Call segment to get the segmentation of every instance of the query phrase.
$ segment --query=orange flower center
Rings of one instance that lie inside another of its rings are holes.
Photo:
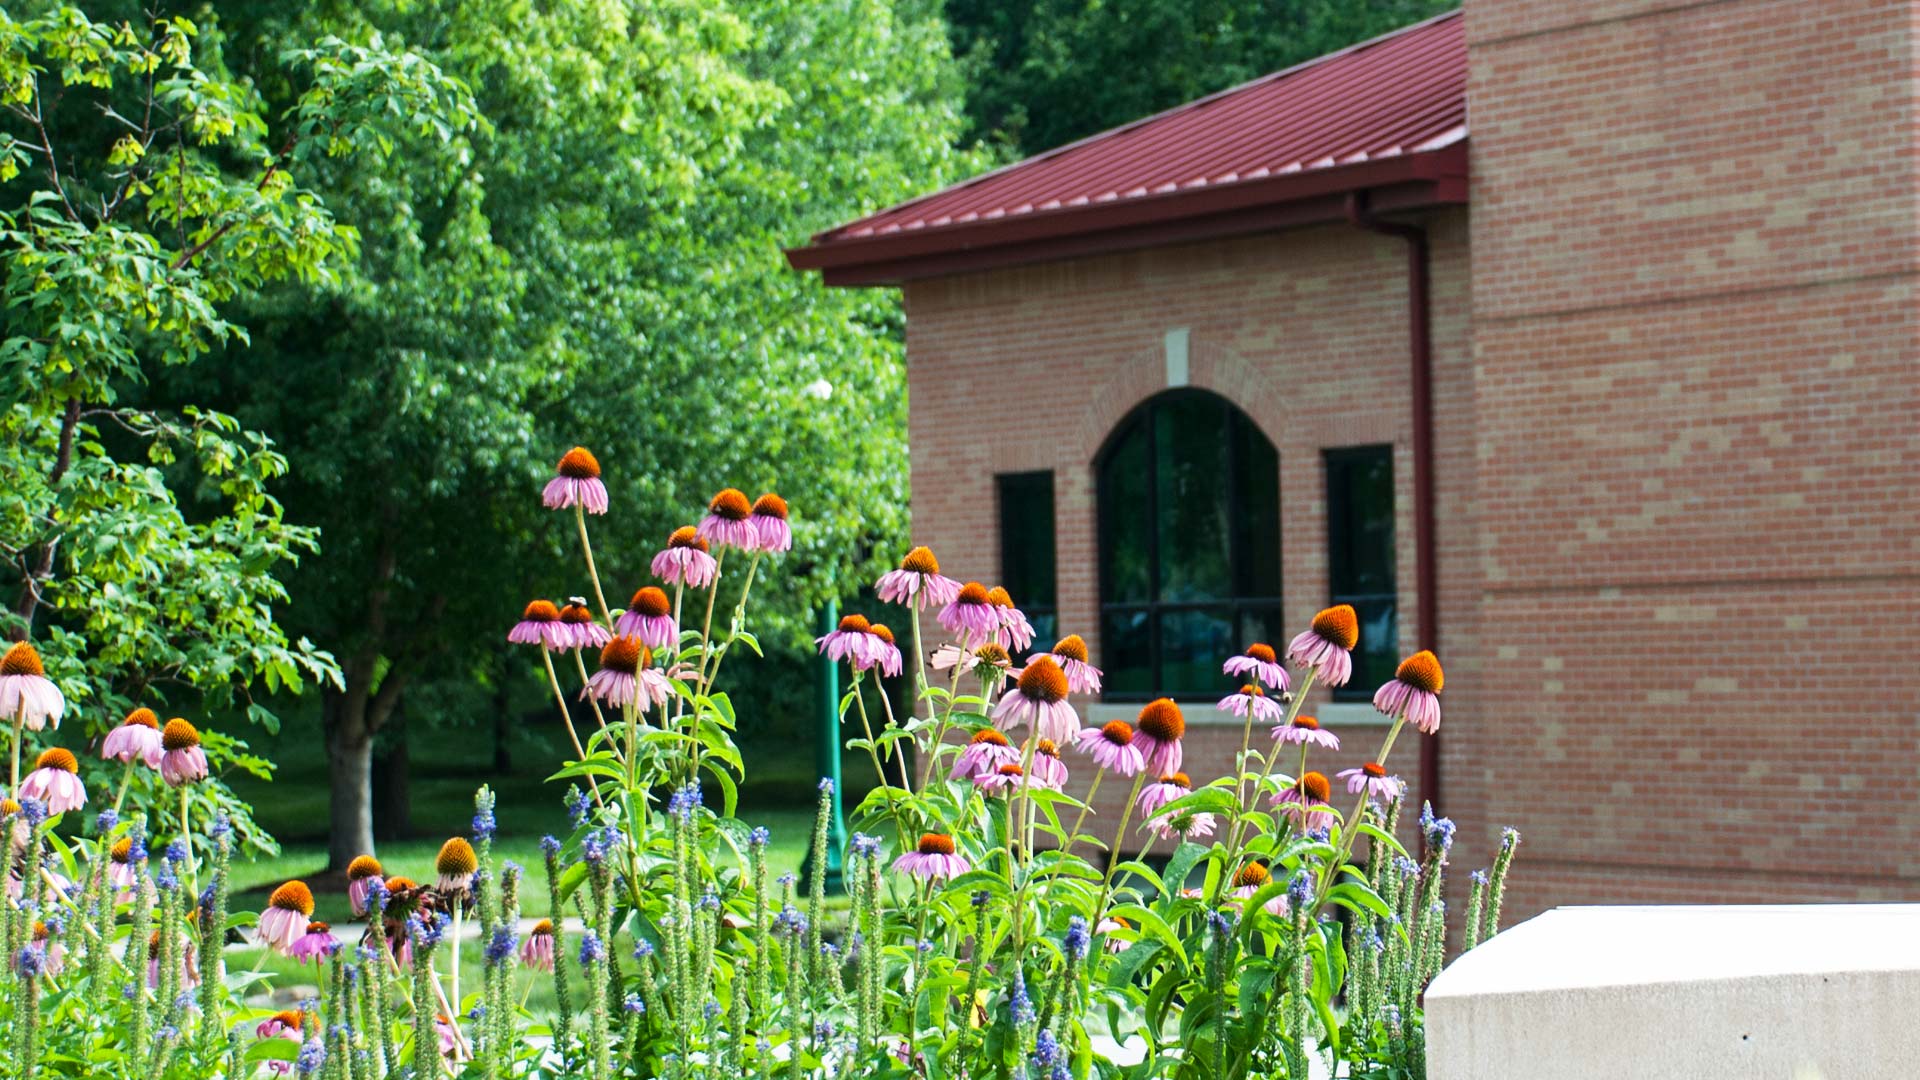
[[[986,728],[975,733],[970,740],[970,744],[989,744],[1004,747],[1010,746],[1009,740],[998,730],[991,728]]]
[[[1037,740],[1035,747],[1036,753],[1056,759],[1060,758],[1060,752],[1056,743],[1051,740],[1045,738]]]
[[[890,645],[895,644],[895,638],[893,633],[885,624],[873,623],[868,628],[869,633]]]
[[[950,836],[939,834],[928,833],[923,835],[918,842],[917,849],[918,853],[926,854],[952,855],[955,851],[955,844]]]
[[[694,526],[684,526],[675,530],[668,539],[668,548],[693,548],[703,552],[708,551],[710,546],[708,541],[698,536]]]
[[[1271,880],[1270,872],[1266,866],[1258,862],[1249,862],[1239,870],[1235,877],[1235,886],[1240,887],[1258,887],[1264,885]]]
[[[442,875],[461,875],[472,874],[477,868],[477,858],[474,850],[468,841],[460,837],[452,837],[444,843],[436,858],[436,871]]]
[[[635,637],[621,636],[612,639],[602,648],[599,667],[630,675],[636,674],[645,661],[647,651]]]
[[[124,718],[122,726],[141,726],[158,731],[159,725],[156,714],[149,708],[141,707],[133,710]]]
[[[1002,646],[993,642],[987,642],[974,650],[974,657],[979,662],[1002,666],[1010,665],[1010,656]]]
[[[305,883],[296,880],[287,882],[280,886],[270,895],[269,902],[270,907],[296,912],[309,918],[314,910],[314,901],[310,890]]]
[[[1322,638],[1348,650],[1352,650],[1358,642],[1359,628],[1356,610],[1351,605],[1341,604],[1320,611],[1311,622],[1311,629]]]
[[[1382,765],[1376,762],[1367,762],[1362,767],[1363,773],[1368,777],[1374,779],[1383,779],[1387,776],[1387,772]]]
[[[590,609],[582,602],[570,602],[559,610],[559,617],[561,622],[572,625],[590,624],[595,621]]]
[[[957,595],[957,602],[963,604],[984,605],[989,603],[989,592],[984,586],[976,582],[965,583]]]
[[[1011,777],[1019,777],[1024,775],[1024,769],[1019,764],[1011,763],[1007,763],[998,767],[997,772],[999,775]]]
[[[1132,726],[1123,721],[1116,720],[1104,724],[1100,730],[1103,737],[1112,744],[1123,746],[1130,745],[1134,734]]]
[[[36,760],[35,769],[53,768],[77,774],[78,768],[76,757],[68,750],[59,746],[43,751]]]
[[[398,893],[417,888],[417,883],[404,876],[396,875],[387,878],[384,884],[388,893]]]
[[[1242,696],[1257,697],[1263,697],[1264,693],[1259,686],[1249,683],[1242,686],[1239,691]]]
[[[847,615],[841,618],[838,627],[839,632],[858,633],[867,633],[871,627],[867,617],[856,613]]]
[[[540,599],[528,603],[523,613],[523,621],[548,622],[557,622],[561,616],[559,608],[551,601]]]
[[[940,571],[938,560],[928,547],[918,546],[912,549],[904,556],[899,565],[902,570],[924,575],[937,575]]]
[[[1159,783],[1170,784],[1183,788],[1191,789],[1191,782],[1188,774],[1181,772],[1163,773],[1159,778]]]
[[[1162,697],[1149,703],[1139,712],[1136,726],[1138,730],[1161,742],[1177,741],[1184,736],[1184,718],[1179,708],[1171,699]]]
[[[277,1023],[286,1028],[298,1030],[303,1027],[306,1014],[297,1010],[284,1010],[276,1013],[270,1018],[271,1022]]]
[[[1246,647],[1244,654],[1260,662],[1270,664],[1277,663],[1277,656],[1275,650],[1269,645],[1262,643],[1254,643]]]
[[[129,862],[132,848],[132,837],[122,837],[111,846],[110,855],[113,861],[123,864]]]
[[[989,590],[987,595],[988,601],[995,606],[1012,609],[1016,606],[1006,588],[996,586]]]
[[[1302,794],[1312,802],[1327,802],[1331,794],[1331,784],[1327,776],[1317,771],[1309,771],[1302,775],[1297,785]]]
[[[177,751],[200,746],[201,740],[197,729],[189,722],[181,718],[173,718],[168,721],[162,731],[162,748],[167,751]]]
[[[785,521],[788,516],[788,506],[785,500],[777,494],[767,493],[759,497],[753,504],[751,509],[753,514],[763,516],[776,518]]]
[[[1056,703],[1067,697],[1070,689],[1064,671],[1050,657],[1043,654],[1032,659],[1024,669],[1018,681],[1018,689],[1025,697],[1048,704]]]
[[[330,932],[330,924],[324,921],[313,920],[309,922],[306,928],[306,934],[322,934]]]
[[[1078,635],[1068,635],[1055,644],[1051,652],[1057,656],[1084,663],[1088,661],[1089,656],[1087,647],[1083,638]]]
[[[1395,679],[1423,692],[1437,694],[1443,689],[1444,676],[1440,663],[1431,651],[1422,650],[1403,660],[1397,668]]]
[[[44,677],[44,669],[39,655],[32,645],[24,641],[13,644],[0,661],[0,676],[30,675]]]
[[[1311,716],[1299,716],[1294,719],[1291,726],[1297,728],[1309,730],[1319,730],[1321,726],[1315,717]]]
[[[531,933],[535,935],[540,935],[553,936],[555,929],[554,925],[550,919],[542,919],[532,928]]]
[[[709,509],[712,514],[731,521],[745,520],[752,513],[752,507],[745,494],[736,489],[726,488],[715,495],[710,502]]]
[[[670,610],[670,602],[662,589],[652,586],[647,586],[638,590],[631,599],[629,607],[645,617],[654,618],[666,615]]]
[[[356,881],[380,875],[383,871],[380,863],[371,855],[362,855],[354,858],[349,864],[347,871],[347,876],[350,881]]]
[[[601,473],[600,465],[594,455],[583,447],[576,446],[563,455],[558,464],[556,470],[558,475],[573,479],[597,479]]]

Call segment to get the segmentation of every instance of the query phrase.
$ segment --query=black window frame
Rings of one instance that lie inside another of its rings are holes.
[[[1393,444],[1387,443],[1322,449],[1326,502],[1327,576],[1329,605],[1346,604],[1354,606],[1364,628],[1369,613],[1383,601],[1391,606],[1393,632],[1384,646],[1391,657],[1397,657],[1400,610],[1398,587],[1398,496]],[[1354,545],[1348,533],[1355,516],[1348,506],[1353,490],[1337,475],[1357,464],[1369,464],[1383,460],[1387,468],[1388,516],[1391,527],[1387,572],[1394,588],[1387,591],[1362,592],[1340,587],[1343,570],[1350,566]],[[1361,680],[1363,664],[1355,663],[1354,679],[1330,692],[1335,702],[1370,702],[1379,684],[1369,685]],[[1381,647],[1383,643],[1367,640],[1364,634],[1355,652]]]
[[[1112,614],[1145,613],[1152,688],[1142,691],[1125,691],[1103,686],[1102,701],[1143,702],[1174,692],[1167,690],[1162,625],[1163,616],[1183,612],[1229,610],[1235,633],[1243,633],[1250,615],[1267,615],[1277,627],[1283,611],[1284,573],[1282,558],[1282,530],[1276,521],[1272,538],[1277,594],[1270,596],[1239,596],[1189,601],[1166,601],[1158,599],[1162,583],[1158,528],[1147,530],[1149,601],[1111,601],[1113,546],[1108,532],[1106,464],[1143,425],[1147,442],[1145,492],[1150,505],[1142,509],[1151,520],[1158,518],[1158,426],[1154,420],[1159,410],[1183,399],[1201,398],[1221,406],[1226,421],[1222,428],[1228,459],[1228,492],[1238,492],[1244,470],[1242,428],[1254,434],[1273,452],[1276,483],[1283,477],[1278,448],[1234,400],[1196,387],[1165,390],[1140,403],[1110,432],[1094,462],[1094,508],[1099,624],[1105,642]],[[1247,579],[1245,560],[1249,558],[1244,530],[1237,521],[1228,533],[1228,579],[1237,584]],[[1276,516],[1282,518],[1279,490],[1274,493]]]
[[[1042,469],[994,474],[994,483],[999,539],[1000,581],[1037,631],[1029,650],[1013,659],[1020,661],[1033,652],[1049,650],[1058,638],[1058,569],[1057,488],[1054,471]],[[1047,511],[1042,515],[1032,515],[1045,521],[1051,579],[1047,584],[1049,596],[1044,602],[1037,600],[1029,582],[1016,582],[1009,571],[1020,557],[1010,555],[1014,539],[1032,536],[1032,520],[1009,521],[1016,499],[1009,499],[1009,489],[1027,485],[1038,488],[1043,480]]]

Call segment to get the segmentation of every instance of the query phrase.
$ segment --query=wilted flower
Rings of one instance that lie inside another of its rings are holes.
[[[435,867],[438,877],[437,890],[457,899],[470,894],[473,878],[478,866],[477,856],[471,844],[462,837],[452,837],[445,842],[437,854]]]

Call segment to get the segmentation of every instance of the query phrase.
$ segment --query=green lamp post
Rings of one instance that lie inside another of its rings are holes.
[[[838,665],[823,654],[816,659],[815,686],[814,748],[817,775],[833,782],[830,806],[825,887],[831,893],[844,892],[843,867],[848,836],[844,818],[841,767],[840,717],[839,712],[840,686]],[[816,610],[816,636],[825,636],[836,628],[839,620],[837,602],[829,599]],[[810,876],[816,868],[803,865],[803,875]]]

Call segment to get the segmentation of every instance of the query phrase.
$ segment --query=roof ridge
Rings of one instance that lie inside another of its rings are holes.
[[[1057,158],[1089,144],[1144,127],[1160,120],[1205,108],[1221,100],[1378,46],[1437,24],[1463,16],[1464,7],[1457,7],[1450,10],[1273,72],[1267,73],[1201,97],[1040,152],[909,199],[886,206],[814,235],[813,244],[828,241],[880,215],[892,215],[928,201],[977,186],[1012,171]]]

